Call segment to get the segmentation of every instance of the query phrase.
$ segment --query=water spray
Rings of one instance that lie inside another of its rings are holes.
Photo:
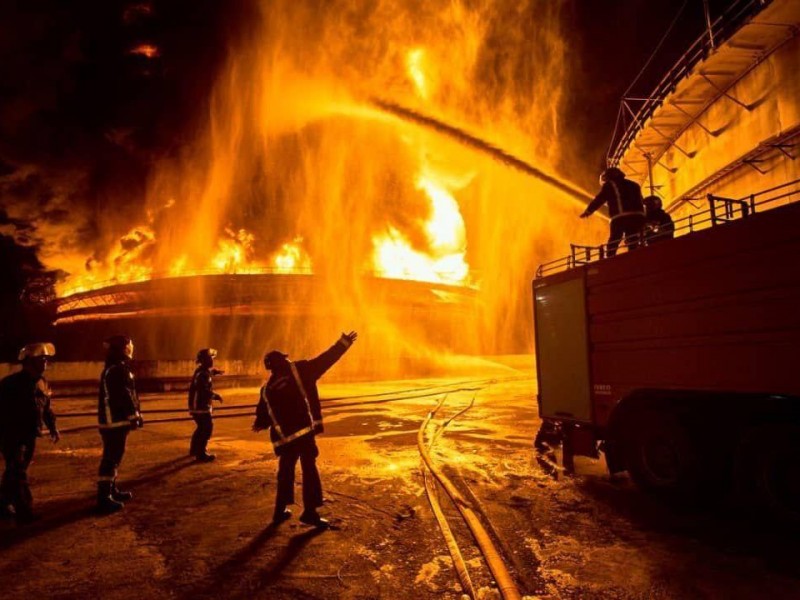
[[[575,199],[585,204],[591,202],[593,196],[584,190],[551,174],[545,172],[525,161],[508,153],[500,148],[463,130],[437,119],[396,103],[377,98],[372,98],[368,101],[376,108],[401,119],[438,132],[466,146],[485,154],[502,163],[548,184]]]

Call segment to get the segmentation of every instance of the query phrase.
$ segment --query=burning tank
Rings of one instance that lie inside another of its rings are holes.
[[[267,348],[290,346],[293,353],[304,355],[321,350],[315,344],[322,340],[336,340],[341,312],[357,315],[358,306],[347,306],[347,298],[337,303],[319,301],[326,296],[325,281],[310,274],[265,272],[244,274],[215,274],[160,278],[106,286],[69,295],[58,302],[56,322],[60,344],[72,360],[88,360],[97,357],[97,347],[85,340],[99,340],[123,330],[136,340],[137,354],[165,360],[185,359],[211,341],[224,352],[225,358],[257,362]],[[380,311],[390,322],[403,322],[408,339],[424,340],[432,347],[449,348],[457,352],[474,352],[473,337],[462,335],[477,316],[476,291],[471,287],[373,277],[364,277],[358,285],[369,299],[373,311]],[[375,327],[371,321],[352,317],[347,321],[364,333],[367,341]],[[378,355],[383,362],[400,359],[402,348],[400,344],[394,353],[391,348],[383,348]],[[362,365],[362,369],[378,370],[375,365]]]
[[[201,127],[175,152],[153,162],[145,191],[91,213],[74,210],[72,222],[41,223],[41,261],[65,275],[57,287],[57,342],[67,358],[84,359],[98,356],[99,339],[111,332],[126,332],[136,338],[139,358],[187,358],[200,346],[213,346],[230,356],[255,358],[272,345],[296,355],[320,350],[343,329],[359,329],[362,359],[398,372],[410,362],[425,363],[455,354],[530,352],[532,348],[528,286],[536,264],[559,251],[564,239],[602,240],[604,225],[576,220],[585,193],[553,175],[566,50],[560,30],[559,3],[533,1],[523,10],[512,0],[473,5],[425,5],[422,16],[406,3],[333,1],[321,4],[283,0],[253,3],[250,17],[229,41],[228,56],[217,77]],[[156,46],[135,54],[139,61],[158,60],[166,52]],[[425,29],[413,24],[424,17]]]

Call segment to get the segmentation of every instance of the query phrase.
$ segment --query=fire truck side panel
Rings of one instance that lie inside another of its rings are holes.
[[[583,270],[575,270],[558,277],[551,278],[546,282],[534,281],[534,310],[537,357],[537,368],[541,403],[540,416],[590,423],[592,419],[587,333],[586,290]]]
[[[604,427],[617,403],[636,389],[685,390],[800,396],[800,204],[792,204],[590,265],[586,272],[592,390],[595,424]],[[543,388],[543,403],[548,402]]]

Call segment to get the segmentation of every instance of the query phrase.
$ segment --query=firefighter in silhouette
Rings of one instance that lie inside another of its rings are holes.
[[[15,516],[19,522],[33,521],[32,498],[27,478],[27,470],[34,453],[37,437],[41,437],[41,429],[46,425],[53,443],[59,442],[60,435],[56,426],[56,419],[50,405],[50,390],[44,375],[48,362],[55,354],[55,347],[49,343],[28,344],[19,352],[18,359],[22,365],[22,369],[4,378],[0,383],[0,446],[5,462],[5,468],[0,485],[0,508],[5,516]]]
[[[277,490],[273,522],[277,524],[291,517],[291,513],[286,507],[294,503],[294,480],[296,463],[300,460],[303,476],[303,512],[300,517],[300,522],[320,528],[327,528],[331,525],[317,513],[317,509],[323,502],[321,482],[316,465],[316,458],[319,454],[314,435],[323,432],[322,416],[316,381],[340,359],[358,337],[355,331],[342,335],[333,346],[315,358],[293,362],[289,360],[287,355],[275,350],[265,355],[264,362],[266,369],[271,371],[270,378],[261,389],[253,430],[257,432],[269,428],[271,440],[278,459]]]
[[[647,244],[673,239],[674,238],[675,226],[671,217],[662,207],[662,200],[657,196],[652,195],[644,198],[645,215],[647,236]]]
[[[586,218],[607,203],[610,219],[610,234],[607,246],[607,256],[614,257],[623,238],[628,249],[632,250],[638,248],[645,224],[643,201],[640,186],[634,182],[625,178],[624,174],[619,168],[612,167],[604,170],[600,177],[601,190],[579,217]]]
[[[196,429],[192,436],[189,455],[195,457],[198,462],[212,462],[216,456],[207,452],[207,444],[213,432],[212,408],[212,400],[222,401],[222,397],[213,392],[213,376],[224,372],[213,368],[214,359],[217,355],[217,350],[210,348],[204,348],[197,353],[196,361],[198,365],[194,373],[189,392],[189,411],[196,424]]]
[[[127,438],[130,431],[142,427],[144,423],[140,411],[140,405],[136,390],[134,374],[130,362],[133,356],[134,346],[130,338],[123,335],[116,335],[107,339],[104,345],[107,351],[105,363],[100,380],[98,399],[98,413],[99,429],[103,446],[103,451],[98,473],[97,508],[102,513],[116,512],[124,507],[123,501],[132,500],[132,493],[120,491],[116,485],[118,469],[124,455]]]

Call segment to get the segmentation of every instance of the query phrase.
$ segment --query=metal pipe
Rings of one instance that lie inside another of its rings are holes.
[[[714,36],[710,13],[709,3],[708,0],[703,0],[705,18],[710,45],[712,52],[716,49]]]

